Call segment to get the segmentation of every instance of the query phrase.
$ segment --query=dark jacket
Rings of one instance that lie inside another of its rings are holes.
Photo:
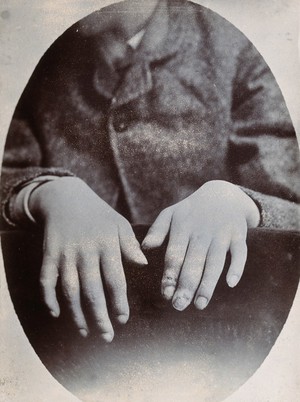
[[[221,179],[238,184],[253,198],[260,208],[262,217],[261,226],[298,229],[299,222],[295,203],[300,192],[298,148],[293,127],[281,93],[272,74],[260,55],[245,36],[220,16],[205,8],[186,1],[163,0],[149,23],[141,44],[135,53],[132,61],[120,80],[113,76],[108,76],[101,50],[104,34],[95,32],[90,37],[82,33],[82,28],[96,23],[101,11],[93,14],[72,27],[61,36],[43,57],[26,88],[18,105],[10,129],[5,150],[2,182],[4,210],[10,197],[24,182],[42,174],[75,175],[87,182],[96,193],[116,209],[121,196],[128,207],[128,217],[132,223],[151,223],[162,209],[188,196],[208,180]]]

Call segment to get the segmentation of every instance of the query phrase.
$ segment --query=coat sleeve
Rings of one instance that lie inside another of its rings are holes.
[[[22,107],[22,98],[13,117],[8,134],[4,153],[1,177],[1,196],[2,224],[3,229],[17,226],[11,213],[11,202],[20,189],[34,178],[44,175],[67,176],[72,176],[72,173],[62,168],[43,167],[43,153],[38,139],[33,130],[30,120],[30,115]]]
[[[74,43],[73,31],[76,27],[67,31],[49,48],[40,61],[34,71],[18,103],[10,126],[5,145],[1,176],[1,224],[5,228],[18,226],[11,215],[12,211],[11,205],[13,199],[18,192],[25,184],[38,177],[43,175],[68,176],[73,176],[73,173],[64,167],[53,167],[46,162],[46,155],[48,143],[50,139],[46,137],[46,134],[40,132],[39,124],[36,122],[44,115],[39,111],[40,102],[45,102],[45,96],[54,96],[56,87],[60,86],[59,76],[59,72],[63,71],[62,66],[71,64],[70,56],[72,48],[71,44]],[[50,93],[47,85],[50,86]]]
[[[259,53],[252,45],[248,44],[240,54],[238,66],[233,84],[232,101],[232,117],[234,129],[229,138],[228,163],[234,182],[240,185],[243,189],[257,204],[261,212],[261,226],[266,227],[290,230],[300,230],[299,209],[300,187],[299,150],[295,133],[284,99],[272,73]]]

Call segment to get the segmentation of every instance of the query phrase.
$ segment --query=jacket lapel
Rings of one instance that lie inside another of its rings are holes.
[[[108,77],[97,78],[97,91],[107,98],[114,98],[112,106],[117,107],[124,105],[151,91],[153,86],[151,70],[150,68],[151,64],[169,59],[175,56],[182,42],[184,36],[183,28],[185,24],[181,23],[182,19],[185,18],[185,13],[186,7],[182,7],[182,1],[176,0],[161,0],[149,22],[142,40],[134,55],[132,64],[128,69],[121,81],[117,83],[117,77],[112,76]],[[117,85],[117,89],[114,90]]]

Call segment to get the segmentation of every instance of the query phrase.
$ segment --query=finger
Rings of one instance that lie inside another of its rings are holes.
[[[99,258],[96,253],[92,255],[83,255],[79,257],[78,266],[78,271],[83,293],[96,325],[100,332],[102,337],[106,342],[110,342],[113,340],[114,334],[113,328],[109,318],[102,281],[100,273]]]
[[[62,256],[60,268],[61,274],[61,282],[63,294],[66,300],[72,315],[72,318],[80,334],[85,337],[88,335],[88,327],[82,310],[80,296],[80,287],[76,264],[74,260],[65,256]]]
[[[188,248],[178,281],[178,286],[173,298],[173,307],[180,311],[184,310],[191,302],[199,286],[204,269],[206,257],[210,242],[210,238],[198,237],[192,237],[189,243]]]
[[[127,292],[126,281],[122,264],[121,253],[119,247],[115,249],[111,248],[105,252],[101,256],[101,267],[106,288],[108,292],[111,303],[112,312],[119,323],[124,324],[128,321],[129,315],[129,307],[127,297]]]
[[[148,232],[142,243],[142,249],[150,249],[160,247],[163,243],[169,231],[171,223],[173,212],[172,208],[167,208],[160,213],[148,231]]]
[[[209,248],[206,260],[205,267],[202,279],[198,290],[196,293],[195,302],[195,306],[201,310],[205,308],[209,302],[212,296],[214,291],[223,269],[225,262],[227,252],[228,248],[228,243],[221,240],[213,240]]]
[[[146,258],[141,249],[141,246],[136,238],[132,228],[130,224],[126,222],[125,224],[119,226],[119,238],[116,236],[119,244],[116,244],[115,248],[118,249],[120,246],[122,254],[127,261],[141,265],[147,265],[148,263]]]
[[[58,260],[50,255],[46,252],[44,255],[41,269],[40,278],[40,283],[42,294],[43,299],[50,312],[53,317],[58,317],[60,314],[60,308],[57,300],[56,293],[56,288],[58,276]]]
[[[161,288],[162,294],[165,299],[169,300],[173,297],[176,287],[181,268],[183,264],[188,244],[189,239],[187,234],[180,232],[179,228],[174,227],[173,225],[170,232],[169,240],[165,256],[165,266],[161,284]]]
[[[227,284],[231,287],[235,287],[241,279],[244,269],[247,257],[247,246],[245,240],[232,241],[230,246],[231,258],[231,262],[226,278]]]

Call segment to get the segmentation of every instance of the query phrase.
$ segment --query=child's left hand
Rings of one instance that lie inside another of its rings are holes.
[[[225,181],[211,181],[204,184],[200,189],[182,201],[162,211],[148,231],[142,245],[143,249],[151,249],[161,246],[168,234],[169,236],[165,259],[165,266],[162,281],[162,294],[167,300],[171,300],[175,309],[182,311],[194,300],[195,307],[203,310],[210,301],[224,266],[226,255],[229,250],[231,254],[231,262],[226,279],[230,287],[236,286],[242,276],[247,256],[246,236],[248,227],[255,227],[259,225],[260,215],[258,208],[252,199],[237,186]]]

